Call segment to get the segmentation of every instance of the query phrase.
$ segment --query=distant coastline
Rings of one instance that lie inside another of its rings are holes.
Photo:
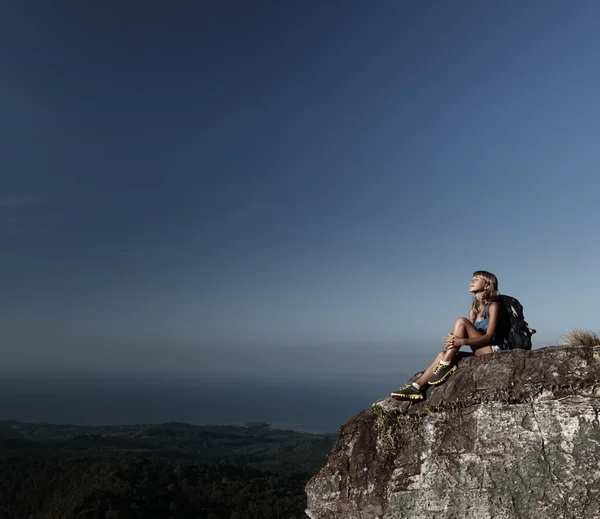
[[[93,376],[89,374],[15,373],[0,377],[0,420],[86,425],[141,424],[180,422],[198,425],[242,425],[254,421],[265,422],[278,429],[315,433],[335,433],[344,422],[382,396],[406,377],[402,374],[377,377],[334,377],[330,379],[265,377],[195,379],[191,377],[152,376],[98,373]]]

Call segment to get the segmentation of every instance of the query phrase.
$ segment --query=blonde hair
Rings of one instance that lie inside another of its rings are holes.
[[[476,317],[479,311],[480,304],[486,305],[496,300],[499,294],[497,277],[493,274],[487,271],[480,270],[473,273],[473,278],[479,278],[484,280],[488,284],[479,298],[474,294],[471,309]]]

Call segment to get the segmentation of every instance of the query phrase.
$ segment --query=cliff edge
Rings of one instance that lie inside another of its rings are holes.
[[[555,346],[531,351],[512,351],[462,359],[455,373],[441,386],[428,388],[426,401],[415,403],[384,398],[343,425],[326,466],[307,483],[307,515],[312,519],[453,519],[572,518],[583,519],[600,517],[600,346]]]

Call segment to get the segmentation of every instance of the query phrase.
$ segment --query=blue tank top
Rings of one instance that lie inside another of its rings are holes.
[[[485,316],[485,318],[481,320],[474,323],[474,326],[484,334],[486,333],[489,322],[489,318]]]

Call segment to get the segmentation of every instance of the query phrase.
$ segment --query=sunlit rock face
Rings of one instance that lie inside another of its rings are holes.
[[[441,386],[428,389],[426,401],[416,403],[400,402],[390,398],[382,399],[344,425],[327,464],[307,485],[307,515],[313,519],[426,519],[599,518],[600,513],[600,347],[569,346],[529,351],[514,351],[462,359],[456,372]]]

